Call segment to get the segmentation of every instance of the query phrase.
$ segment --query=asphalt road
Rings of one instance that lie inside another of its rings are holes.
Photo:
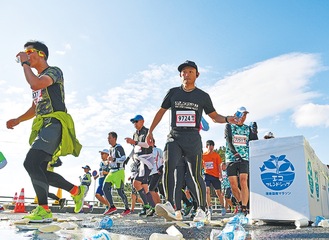
[[[29,239],[35,240],[40,239],[82,239],[97,234],[101,230],[92,227],[92,223],[103,218],[103,214],[87,213],[74,214],[72,213],[54,213],[53,216],[55,220],[61,221],[66,220],[78,226],[75,230],[67,230],[63,229],[53,233],[42,233],[36,230],[26,231],[19,231],[14,222],[21,219],[26,214],[22,213],[12,213],[8,210],[0,213],[0,239],[10,240]],[[163,219],[158,217],[153,217],[143,218],[138,216],[138,214],[133,214],[123,217],[118,214],[112,215],[113,225],[109,231],[111,235],[111,239],[148,239],[152,233],[165,233],[168,228],[173,225],[182,233],[185,239],[210,239],[210,234],[213,228],[220,230],[224,227],[209,224],[199,229],[195,228],[180,228],[179,223],[171,222],[167,222]],[[292,224],[272,224],[258,225],[256,224],[244,226],[251,239],[296,239],[300,240],[307,239],[329,239],[329,228],[315,227],[306,227],[298,229]],[[214,213],[212,220],[217,223],[221,220],[226,220],[220,214]],[[186,224],[191,219],[184,219]],[[58,222],[54,221],[53,224],[61,224]],[[32,223],[27,226],[33,226]],[[231,214],[224,217],[232,216]]]

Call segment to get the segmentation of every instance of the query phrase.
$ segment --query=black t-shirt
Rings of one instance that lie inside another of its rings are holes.
[[[165,97],[161,106],[162,108],[167,109],[171,108],[171,127],[197,128],[199,128],[201,120],[203,109],[207,115],[215,111],[209,94],[196,87],[192,92],[185,92],[181,86],[170,89]]]

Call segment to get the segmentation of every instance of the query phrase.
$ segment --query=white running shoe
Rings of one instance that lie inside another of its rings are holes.
[[[197,211],[195,216],[193,220],[195,222],[208,222],[208,219],[206,214],[200,207]]]
[[[156,204],[155,209],[156,214],[159,216],[163,217],[167,220],[171,221],[176,220],[175,211],[170,202],[167,201],[165,204]]]
[[[182,221],[183,219],[182,214],[180,210],[177,210],[175,213],[175,217],[177,221]]]

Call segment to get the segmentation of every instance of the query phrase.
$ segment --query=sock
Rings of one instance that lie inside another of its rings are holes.
[[[147,197],[143,188],[138,191],[138,192],[141,198],[142,198],[143,204],[143,205],[147,205],[148,203]]]
[[[70,191],[70,194],[74,196],[78,195],[79,191],[79,187],[78,186],[74,186]]]
[[[48,205],[39,205],[42,207],[47,211],[49,211],[50,210]]]
[[[149,191],[146,195],[148,201],[150,205],[154,208],[155,206],[155,204],[153,200],[152,196],[150,192]]]

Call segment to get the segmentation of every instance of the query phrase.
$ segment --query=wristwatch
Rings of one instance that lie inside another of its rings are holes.
[[[24,64],[28,64],[26,65],[30,66],[30,62],[28,60],[21,63],[22,67]]]

